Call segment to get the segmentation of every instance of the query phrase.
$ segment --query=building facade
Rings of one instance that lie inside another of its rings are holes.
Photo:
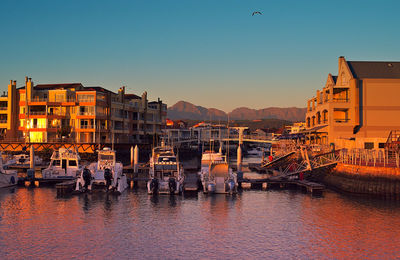
[[[308,143],[333,144],[340,148],[383,148],[391,131],[400,129],[400,62],[347,61],[344,57],[339,57],[337,77],[329,74],[325,85],[322,89],[317,91],[316,95],[307,101],[306,126],[306,139]]]
[[[37,142],[41,143],[54,142],[93,143],[148,143],[161,134],[161,130],[165,125],[167,106],[160,100],[148,103],[146,91],[141,97],[133,94],[126,94],[124,86],[116,93],[101,87],[84,87],[81,83],[61,84],[44,84],[34,85],[32,78],[26,78],[25,86],[16,89],[16,82],[11,80],[7,97],[1,97],[7,100],[7,111],[16,110],[7,117],[1,115],[1,107],[0,111],[0,118],[6,119],[9,127],[2,137],[7,139],[12,137],[27,142]],[[5,107],[6,102],[0,99],[0,106]]]

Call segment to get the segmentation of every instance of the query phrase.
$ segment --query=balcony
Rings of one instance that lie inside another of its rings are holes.
[[[81,116],[94,116],[95,114],[95,112],[93,111],[81,111],[76,115]]]
[[[335,98],[334,96],[333,101],[334,102],[349,102],[350,101],[349,98]]]
[[[8,109],[8,107],[0,107],[0,111],[3,111]]]
[[[96,127],[93,125],[81,125],[80,124],[79,129],[93,129]]]
[[[46,111],[30,111],[30,113],[28,114],[33,115],[46,115]]]
[[[334,122],[337,123],[347,123],[351,120],[347,118],[343,119],[334,119]]]
[[[7,122],[7,120],[1,119],[0,122],[0,124],[6,124]]]

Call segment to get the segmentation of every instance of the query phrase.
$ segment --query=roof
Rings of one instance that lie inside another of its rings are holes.
[[[124,97],[126,99],[141,99],[141,97],[137,95],[133,94],[125,94]]]
[[[361,61],[347,61],[348,65],[352,73],[355,78],[387,78],[385,79],[393,78],[400,79],[400,62],[380,61],[381,62]]]
[[[88,91],[93,90],[106,93],[112,93],[116,94],[115,93],[109,90],[99,86],[92,86],[90,87],[85,87],[85,90]]]
[[[67,89],[74,88],[76,89],[83,88],[83,85],[80,83],[59,83],[57,84],[39,84],[34,86],[34,89],[39,90],[43,90],[60,89]]]
[[[325,132],[328,130],[323,128],[327,127],[327,125],[323,125],[321,126],[317,126],[310,129],[300,131],[299,133],[306,133],[321,132]]]

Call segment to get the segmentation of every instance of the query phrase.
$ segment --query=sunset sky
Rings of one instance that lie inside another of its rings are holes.
[[[306,100],[314,95],[316,90],[323,87],[328,73],[337,73],[337,58],[342,55],[348,60],[381,60],[400,61],[400,50],[399,17],[400,1],[320,1],[215,0],[193,0],[71,1],[52,0],[48,1],[4,1],[0,2],[0,34],[0,90],[5,90],[10,79],[17,80],[17,85],[21,86],[27,74],[36,84],[81,82],[86,86],[102,86],[115,91],[124,84],[128,92],[138,94],[147,91],[151,100],[159,97],[170,106],[182,99],[195,104],[229,111],[236,107],[245,106],[252,108],[306,106]],[[261,11],[262,15],[251,16],[253,11]]]

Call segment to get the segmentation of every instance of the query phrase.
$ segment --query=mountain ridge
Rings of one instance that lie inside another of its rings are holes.
[[[261,109],[254,109],[246,107],[240,107],[233,109],[230,113],[214,108],[206,108],[202,106],[198,106],[186,101],[180,101],[168,108],[167,117],[172,120],[186,119],[199,120],[226,120],[229,114],[230,119],[235,120],[255,120],[268,119],[272,118],[286,120],[294,122],[297,121],[305,121],[306,108],[289,107],[285,108],[275,107],[269,107]]]

